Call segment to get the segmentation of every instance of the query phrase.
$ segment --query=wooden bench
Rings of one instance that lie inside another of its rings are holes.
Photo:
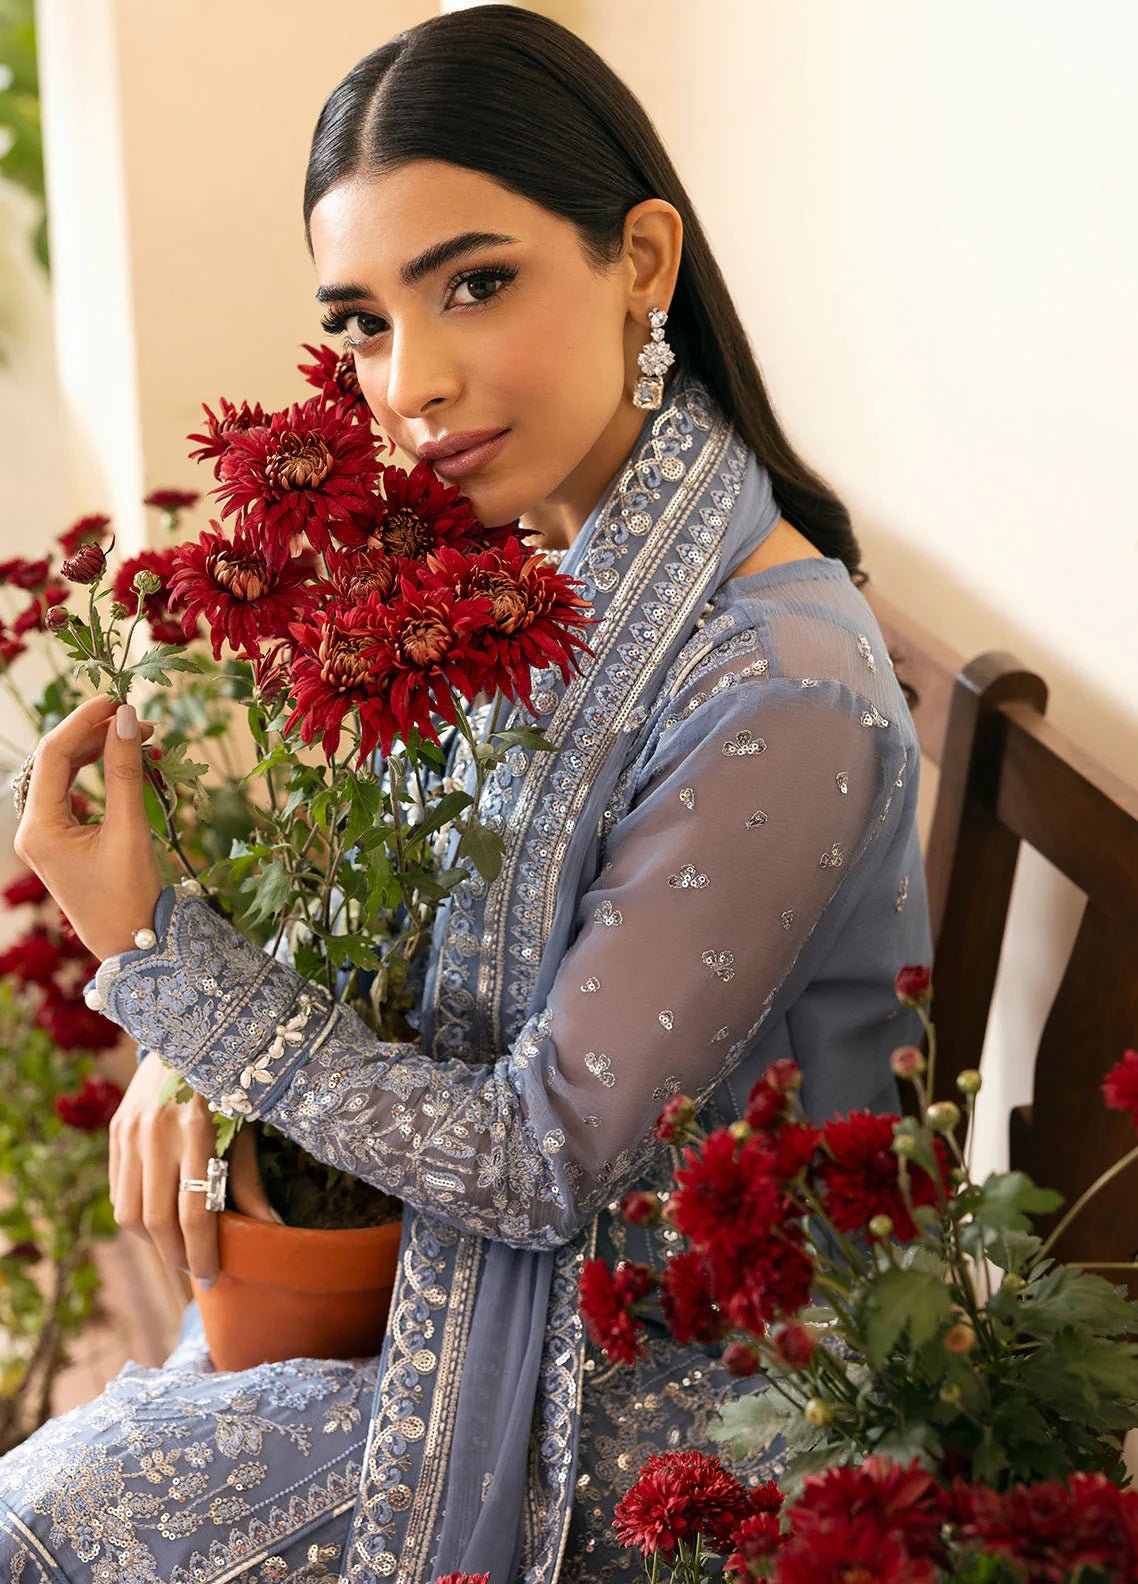
[[[862,591],[873,607],[907,696],[925,758],[939,767],[939,782],[925,854],[935,955],[932,1011],[937,1035],[936,1095],[954,1098],[957,1074],[980,1063],[1020,846],[1027,842],[1087,896],[1081,922],[1036,1053],[1032,1104],[1014,1109],[1010,1121],[1010,1164],[1073,1201],[1095,1177],[1136,1143],[1129,1117],[1104,1108],[1101,1077],[1127,1048],[1138,1048],[1138,793],[1046,720],[1047,684],[1009,653],[989,651],[967,662],[867,584]],[[1056,1247],[1059,1256],[1089,1265],[1130,1261],[1138,1250],[1138,1176],[1125,1171],[1093,1200]],[[1138,1297],[1137,1271],[1128,1284]]]

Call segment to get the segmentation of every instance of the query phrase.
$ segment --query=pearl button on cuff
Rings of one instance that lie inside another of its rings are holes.
[[[134,932],[133,937],[136,947],[146,949],[153,947],[156,943],[157,938],[155,932],[149,928],[143,928]]]

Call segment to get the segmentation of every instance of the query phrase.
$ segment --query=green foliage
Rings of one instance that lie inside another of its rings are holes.
[[[90,1134],[65,1125],[52,1106],[56,1095],[74,1093],[98,1066],[90,1053],[60,1050],[32,1020],[27,993],[13,981],[0,979],[0,1049],[4,1054],[4,1082],[0,1087],[0,1454],[26,1437],[48,1416],[51,1381],[66,1357],[66,1344],[90,1318],[99,1278],[91,1257],[92,1244],[113,1234],[115,1225],[107,1188],[107,1138],[105,1129]]]

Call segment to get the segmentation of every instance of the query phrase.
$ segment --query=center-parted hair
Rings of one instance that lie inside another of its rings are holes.
[[[683,221],[682,257],[666,330],[678,362],[700,376],[768,472],[782,514],[824,554],[843,561],[858,586],[868,581],[848,511],[835,492],[797,456],[778,422],[748,338],[693,206],[654,125],[637,98],[599,55],[570,30],[541,15],[510,4],[486,4],[431,18],[399,34],[361,59],[327,97],[314,132],[304,186],[304,233],[311,254],[310,216],[320,198],[343,179],[382,173],[414,159],[444,161],[478,172],[574,224],[590,266],[604,273],[622,254],[624,220],[631,207],[652,196],[674,205]]]

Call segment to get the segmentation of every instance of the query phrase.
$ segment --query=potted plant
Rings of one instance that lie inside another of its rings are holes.
[[[674,1337],[719,1351],[730,1374],[764,1381],[724,1405],[709,1434],[734,1457],[786,1448],[779,1482],[746,1486],[717,1458],[692,1449],[651,1458],[615,1510],[618,1538],[642,1552],[650,1579],[697,1584],[719,1574],[786,1584],[965,1584],[1117,1584],[1138,1578],[1138,1493],[1127,1488],[1120,1443],[1138,1417],[1138,1307],[1121,1287],[1052,1256],[1056,1240],[1102,1183],[1138,1159],[1134,1148],[1095,1182],[1045,1238],[1032,1229],[1033,1218],[1056,1213],[1062,1199],[1015,1170],[976,1180],[958,1138],[980,1087],[979,1072],[960,1074],[961,1102],[927,1102],[922,1051],[906,1045],[892,1053],[893,1071],[916,1089],[919,1117],[850,1114],[815,1127],[796,1104],[800,1075],[792,1061],[776,1062],[752,1089],[745,1118],[706,1136],[694,1127],[692,1101],[676,1095],[659,1116],[656,1136],[678,1149],[673,1191],[626,1196],[623,1214],[635,1225],[664,1220],[686,1241],[663,1265],[586,1263],[581,1275],[581,1310],[588,1333],[610,1360],[633,1364],[642,1351],[645,1311],[658,1303]],[[933,1067],[936,1051],[929,969],[913,964],[897,974],[898,998],[920,1010]],[[1138,1051],[1128,1050],[1103,1081],[1106,1103],[1138,1118]]]
[[[318,361],[301,369],[318,393],[277,413],[223,399],[190,455],[212,463],[222,514],[195,540],[143,554],[113,575],[103,546],[110,520],[94,516],[60,570],[64,579],[89,590],[85,614],[58,605],[45,620],[73,660],[73,672],[122,702],[134,684],[154,684],[143,712],[170,727],[145,752],[148,810],[172,874],[197,889],[244,934],[352,1007],[381,1038],[413,1039],[418,980],[437,907],[469,871],[453,860],[466,857],[488,882],[501,866],[501,840],[476,814],[484,780],[512,748],[552,749],[536,725],[499,727],[504,701],[528,707],[531,668],[556,666],[567,679],[591,617],[569,581],[518,540],[516,523],[489,529],[477,521],[466,498],[420,463],[410,472],[385,462],[350,364],[326,348],[308,348]],[[218,1160],[235,1147],[246,1169],[255,1162],[277,1221],[247,1216],[232,1202],[219,1214],[221,1273],[209,1292],[196,1288],[214,1362],[224,1369],[304,1353],[330,1357],[378,1351],[395,1268],[401,1205],[372,1188],[327,1169],[270,1126],[240,1137],[259,1081],[254,1052],[240,1095],[216,1116]],[[239,719],[255,758],[247,773],[222,776],[225,803],[206,785],[212,766],[196,758]],[[475,770],[472,793],[448,777],[444,726],[466,741]],[[172,526],[195,495],[162,490],[149,498]],[[159,641],[134,660],[130,640],[143,620]],[[161,1098],[186,1099],[193,1090],[173,1072]],[[228,846],[217,851],[218,815],[230,821]],[[196,641],[204,622],[210,653]]]

